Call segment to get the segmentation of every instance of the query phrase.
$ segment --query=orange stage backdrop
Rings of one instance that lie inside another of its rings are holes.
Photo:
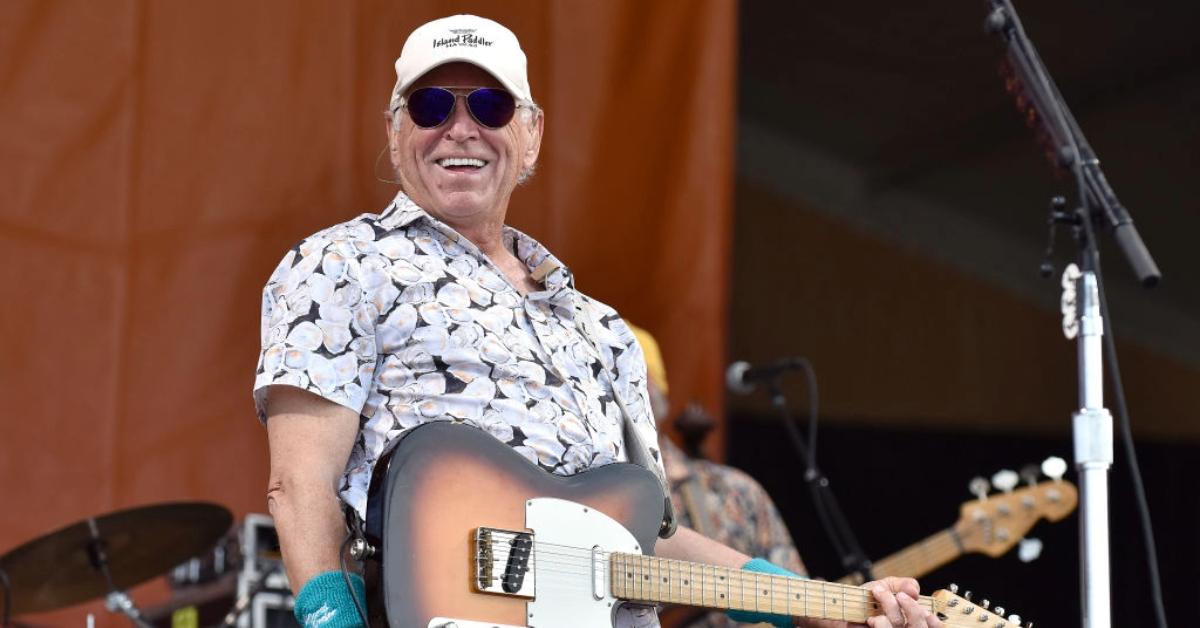
[[[534,96],[547,111],[547,136],[538,177],[515,196],[509,222],[539,238],[576,270],[580,286],[657,334],[665,350],[677,404],[693,397],[720,408],[730,242],[736,7],[733,1],[644,2],[639,0],[440,2],[182,2],[10,0],[0,4],[0,205],[0,399],[5,409],[0,444],[0,553],[62,525],[112,510],[170,500],[211,500],[228,506],[236,516],[263,511],[267,466],[265,431],[254,419],[250,390],[257,349],[260,287],[287,247],[317,229],[365,211],[378,211],[394,191],[376,158],[384,145],[382,116],[391,83],[391,64],[409,30],[428,19],[455,12],[474,12],[500,20],[517,32],[529,55]],[[28,620],[81,627],[86,611],[105,615],[98,603]]]

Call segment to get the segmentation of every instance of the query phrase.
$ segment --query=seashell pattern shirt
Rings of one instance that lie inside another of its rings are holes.
[[[652,443],[651,455],[661,465],[647,391],[645,361],[631,331],[614,310],[576,291],[570,271],[535,239],[505,226],[503,240],[545,289],[522,296],[474,244],[400,193],[381,214],[364,214],[308,237],[285,255],[265,286],[262,299],[261,348],[254,387],[257,415],[265,423],[268,388],[275,385],[296,386],[360,414],[360,429],[343,478],[339,496],[364,518],[368,485],[375,463],[409,428],[431,421],[463,422],[482,428],[545,470],[564,476],[627,458],[622,432],[623,420],[617,397],[624,400],[642,442]],[[590,340],[580,330],[581,315],[594,319],[585,324]]]

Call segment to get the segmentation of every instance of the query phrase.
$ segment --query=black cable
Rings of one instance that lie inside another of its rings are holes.
[[[4,608],[2,616],[0,619],[0,625],[4,628],[9,628],[11,616],[11,583],[9,577],[2,567],[0,569],[0,584],[4,589],[3,594]]]
[[[809,470],[815,472],[817,468],[817,432],[819,400],[817,383],[814,370],[807,358],[799,358],[798,363],[805,374],[809,401],[809,436],[808,440],[809,454],[808,458]]]
[[[341,574],[349,592],[357,612],[362,622],[362,627],[367,628],[369,625],[365,612],[358,600],[351,582],[346,562],[346,557],[349,546],[355,536],[353,531],[348,531],[346,538],[339,551],[340,559]]]
[[[1105,352],[1111,376],[1111,389],[1116,401],[1118,422],[1137,504],[1150,579],[1152,601],[1159,628],[1167,628],[1167,623],[1156,548],[1148,502],[1146,497],[1139,464],[1134,446],[1130,420],[1126,403],[1102,275],[1097,241],[1089,216],[1085,213],[1082,219],[1087,238],[1093,245],[1085,251],[1091,251],[1091,262],[1097,282],[1103,329]]]
[[[796,363],[805,373],[808,392],[810,420],[808,426],[809,438],[806,444],[797,427],[795,418],[787,408],[786,400],[775,377],[767,382],[772,404],[782,416],[785,428],[806,468],[804,479],[809,488],[820,523],[843,564],[843,568],[858,572],[867,580],[871,580],[871,562],[862,549],[842,511],[832,490],[828,479],[820,470],[816,463],[817,455],[816,443],[817,435],[819,395],[814,369],[806,358],[797,358]]]

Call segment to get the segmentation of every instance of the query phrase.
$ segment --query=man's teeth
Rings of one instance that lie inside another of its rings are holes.
[[[481,159],[469,158],[446,158],[438,160],[438,164],[443,167],[466,166],[481,168],[487,163]]]

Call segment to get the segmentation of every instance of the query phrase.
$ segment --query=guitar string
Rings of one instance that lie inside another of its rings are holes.
[[[592,549],[582,548],[540,541],[533,541],[534,545],[541,550],[541,556],[568,556],[574,559],[581,557],[592,558]],[[492,534],[492,538],[503,542],[517,538],[518,533],[497,532]],[[952,539],[945,539],[927,545],[928,548],[939,549],[945,546],[956,545]],[[600,551],[600,556],[605,559],[610,552]],[[558,551],[543,548],[560,548]],[[924,552],[927,550],[916,550]]]
[[[559,573],[591,578],[592,572],[592,554],[591,550],[558,544],[534,541],[533,546],[553,546],[572,550],[572,552],[543,552],[543,554],[556,554],[560,557],[580,559],[580,554],[586,554],[583,561],[560,561],[539,560],[537,564],[547,566],[542,571],[549,573]],[[842,584],[811,580],[795,579],[794,583],[802,583],[803,588],[820,588],[822,597],[836,598],[829,595],[828,588],[833,587],[835,593],[839,592],[847,612],[852,610],[861,612],[865,609],[878,610],[878,603],[870,597],[870,592],[860,588]],[[754,579],[756,590],[761,582],[753,572],[721,567],[712,566],[708,569],[718,569],[726,571],[726,578],[730,581],[726,588],[738,587],[740,599],[746,597],[742,591]],[[672,577],[670,565],[675,565],[677,573],[682,576],[684,566],[705,568],[702,564],[651,557],[647,557],[656,561],[657,565],[646,565],[647,570],[655,569],[659,572],[656,578],[660,577],[663,569],[668,569],[668,578]],[[626,585],[636,589],[647,587],[658,590],[658,596],[670,596],[672,588],[681,588],[683,585],[668,581],[666,588],[656,580]],[[773,591],[766,602],[788,604],[793,603],[785,591]],[[934,608],[932,598],[920,595],[919,602],[931,610]],[[507,557],[491,560],[497,565],[508,562]],[[613,567],[605,560],[600,566],[601,570],[607,570]],[[644,555],[629,553],[625,555],[635,560]],[[550,566],[581,567],[583,569],[561,569]],[[634,570],[641,571],[642,565],[630,565]],[[504,577],[496,577],[489,580],[495,582],[500,581]],[[505,533],[496,533],[494,537],[501,536]],[[703,590],[703,581],[699,586]],[[514,539],[517,534],[510,534]],[[664,594],[663,588],[669,589]],[[601,552],[610,555],[615,553]]]
[[[535,553],[539,556],[566,559],[557,561],[545,558],[538,564],[555,565],[573,569],[553,569],[554,572],[580,576],[590,576],[594,557],[592,549],[534,540],[531,544],[534,550],[544,550]],[[503,541],[515,539],[529,534],[494,531],[491,535],[491,539]],[[602,559],[602,565],[607,565],[613,554],[625,554],[634,558],[645,555],[625,552],[610,552],[601,550],[595,553]],[[727,570],[731,580],[745,578],[742,574],[750,574],[755,573],[731,568],[709,566],[713,568]],[[838,587],[848,587],[846,594],[853,592],[870,598],[870,593],[858,587],[832,582],[831,585]],[[926,596],[919,596],[919,601],[932,607],[933,599]],[[702,567],[700,563],[687,563],[683,561],[670,561],[679,564],[684,564]],[[507,563],[507,559],[493,559],[495,563]],[[657,557],[648,557],[658,561],[667,561],[671,560]],[[873,607],[878,604],[871,600],[867,605]],[[803,580],[806,582],[823,582],[821,581]],[[559,548],[548,551],[543,548]]]
[[[857,613],[867,617],[880,613],[880,604],[872,599],[857,599],[848,592],[839,595],[831,595],[829,591],[801,591],[799,595],[793,597],[790,585],[784,590],[773,590],[765,599],[753,594],[747,594],[746,589],[756,590],[760,583],[750,583],[748,579],[731,578],[728,587],[714,586],[680,587],[677,583],[674,587],[655,582],[628,584],[624,588],[630,593],[616,597],[633,601],[689,603],[712,608],[726,608],[737,609],[739,605],[755,610],[763,608],[783,614],[832,619],[855,618]],[[573,587],[568,583],[557,582],[557,587],[591,591],[592,585],[579,583]],[[935,607],[933,600],[924,597],[917,602],[927,610],[934,611]],[[808,581],[807,588],[822,588],[813,584],[819,581]],[[489,582],[498,582],[502,578],[492,578]],[[861,597],[866,597],[866,592],[856,592]],[[841,606],[830,607],[839,601],[843,602]],[[716,599],[724,599],[724,603],[717,603]],[[722,591],[729,592],[722,596]]]
[[[590,565],[593,560],[593,550],[579,547],[534,540],[533,547],[538,550],[537,555],[543,557],[541,562],[550,565],[561,565],[584,568],[575,572],[581,574],[590,573]],[[517,537],[517,533],[493,533],[492,538],[498,540],[513,539]],[[609,559],[613,553],[622,553],[632,556],[644,556],[628,552],[613,552],[601,551],[597,553],[601,559]],[[742,571],[736,569],[713,566],[719,569],[728,569],[734,574]],[[506,558],[493,559],[495,563],[507,562]],[[669,560],[656,557],[651,557],[657,560],[664,561]],[[561,548],[557,551],[549,550],[544,548]],[[553,560],[559,558],[566,559],[566,562],[559,560]],[[695,565],[702,566],[698,563],[686,563]],[[477,559],[482,557],[477,555]]]

